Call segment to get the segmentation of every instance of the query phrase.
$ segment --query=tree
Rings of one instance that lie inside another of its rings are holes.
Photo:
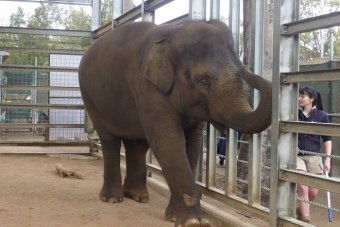
[[[101,24],[104,25],[112,21],[112,0],[102,0],[101,11]]]
[[[41,4],[40,7],[39,7],[34,10],[34,14],[29,18],[28,27],[31,28],[47,29],[51,28],[52,22],[53,24],[53,19],[50,14],[50,8],[49,6],[45,4]]]
[[[49,29],[57,27],[62,27],[69,30],[90,30],[90,21],[91,17],[87,14],[83,8],[79,10],[66,10],[56,5],[48,4],[40,4],[40,6],[34,10],[33,14],[26,17],[22,8],[18,7],[17,11],[10,16],[10,25],[16,27],[22,27],[26,26],[30,28],[45,29]],[[8,36],[7,40],[11,40],[3,44],[3,46],[15,46],[20,48],[37,49],[83,49],[90,45],[90,38],[65,37],[59,36],[59,37],[44,35],[12,34],[4,34]],[[48,64],[48,53],[17,52],[13,51],[10,58],[7,62],[11,64],[26,64],[30,65],[35,64],[35,59],[37,59],[39,65],[43,65]]]
[[[67,15],[63,21],[63,24],[66,30],[90,30],[91,28],[91,19],[90,15],[87,14],[83,8],[80,8],[80,10],[72,10],[72,9],[65,15]]]
[[[318,58],[325,56],[330,56],[331,35],[334,35],[335,40],[340,37],[340,33],[339,29],[333,27],[328,29],[318,30],[310,32],[300,34],[300,60],[308,60]],[[328,13],[337,11],[340,9],[339,0],[323,0],[323,7],[320,7],[320,0],[300,0],[300,18],[303,19],[317,16]],[[340,46],[337,42],[334,47],[334,55],[340,55]]]
[[[20,7],[18,7],[16,12],[10,16],[10,26],[15,27],[21,27],[25,25],[26,25],[25,16],[25,14],[22,7],[18,6]]]

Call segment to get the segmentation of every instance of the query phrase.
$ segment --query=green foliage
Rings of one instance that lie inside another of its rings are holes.
[[[340,32],[339,27],[334,27],[328,29],[320,30],[304,33],[299,35],[300,43],[300,60],[306,60],[318,58],[322,56],[330,56],[331,37],[333,34],[334,40],[338,40],[334,44],[334,56],[340,56],[340,42],[339,44]],[[340,7],[339,0],[323,0],[322,5],[324,6],[320,8],[320,0],[300,0],[300,19],[304,19],[321,15],[332,12],[339,11]]]
[[[82,8],[79,10],[72,10],[74,9],[67,10],[56,5],[52,4],[40,4],[40,6],[35,9],[32,15],[25,15],[23,8],[19,7],[15,13],[10,16],[10,25],[13,27],[24,27],[40,29],[51,29],[57,27],[57,28],[61,27],[67,30],[90,30],[91,18],[89,14]],[[40,50],[57,49],[80,50],[87,48],[90,45],[91,39],[87,38],[67,37],[63,36],[58,37],[54,36],[42,35],[14,34],[8,34],[0,33],[0,47],[16,47],[22,49],[42,49]],[[42,51],[41,53],[33,53],[29,51],[12,51],[9,59],[5,63],[12,64],[34,65],[37,62],[38,65],[48,65],[49,58],[49,54]]]
[[[36,8],[33,15],[29,17],[28,26],[30,28],[32,28],[47,29],[52,27],[53,19],[53,18],[50,12],[52,11],[51,6],[45,4],[41,4],[40,7]]]
[[[13,14],[10,17],[10,26],[15,27],[21,27],[25,25],[26,23],[25,19],[25,15],[22,7],[18,7],[17,11]]]
[[[64,18],[63,23],[64,26],[66,30],[90,30],[91,28],[91,20],[90,15],[89,15],[85,12],[83,8],[80,8],[80,10],[76,10],[72,9],[67,13],[65,14],[68,15]]]
[[[112,21],[112,0],[102,0],[101,15],[101,24],[104,25]]]

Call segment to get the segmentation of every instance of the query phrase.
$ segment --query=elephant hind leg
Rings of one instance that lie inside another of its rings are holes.
[[[144,140],[125,140],[124,138],[123,142],[126,150],[126,174],[123,187],[125,197],[130,198],[138,202],[148,202],[149,196],[146,185],[146,153],[149,147],[148,141]]]
[[[123,191],[121,185],[122,182],[120,170],[120,155],[121,139],[116,137],[109,138],[104,138],[99,134],[103,150],[104,164],[104,183],[100,195],[101,200],[105,202],[116,203],[123,201],[124,196],[123,195]]]

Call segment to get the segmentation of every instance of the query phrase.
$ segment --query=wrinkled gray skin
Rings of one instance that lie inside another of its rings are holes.
[[[198,194],[194,181],[195,169],[202,147],[202,121],[209,121],[222,132],[230,127],[244,133],[258,133],[270,126],[271,112],[271,83],[248,71],[242,64],[233,50],[232,36],[225,23],[212,22],[189,22],[181,26],[173,25],[165,25],[157,26],[151,23],[143,22],[131,23],[115,29],[102,37],[94,43],[83,57],[79,70],[80,87],[84,102],[100,138],[103,149],[104,161],[104,183],[100,195],[103,201],[115,203],[123,200],[124,196],[145,203],[149,198],[146,186],[146,171],[145,154],[150,146],[160,164],[171,192],[171,198],[165,213],[167,219],[176,222],[176,226],[210,226],[209,221],[202,216]],[[243,81],[261,92],[261,100],[257,110],[252,110],[243,91]],[[127,170],[123,186],[120,171],[120,152],[121,140],[125,146]]]

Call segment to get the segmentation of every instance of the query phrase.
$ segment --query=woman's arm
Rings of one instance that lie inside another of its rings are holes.
[[[330,139],[329,141],[325,141],[324,144],[324,150],[326,155],[331,155],[332,147],[332,142]],[[328,170],[326,171],[330,172],[331,166],[331,159],[330,157],[326,157],[324,161],[324,170]]]

